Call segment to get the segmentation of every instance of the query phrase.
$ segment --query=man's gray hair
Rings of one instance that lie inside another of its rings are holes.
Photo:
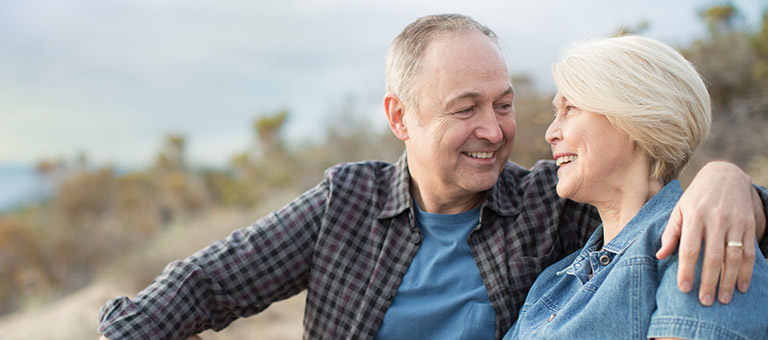
[[[414,105],[417,101],[414,85],[421,67],[422,59],[425,49],[435,38],[448,33],[479,32],[485,35],[498,45],[498,39],[495,33],[487,27],[479,23],[470,17],[458,14],[442,14],[422,17],[407,26],[393,41],[390,45],[386,55],[386,91],[394,94],[407,105]]]

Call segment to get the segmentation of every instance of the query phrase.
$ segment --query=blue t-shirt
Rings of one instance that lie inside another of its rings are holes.
[[[671,213],[682,192],[678,181],[672,181],[648,201],[619,234],[601,249],[603,234],[602,226],[595,231],[583,249],[572,254],[547,268],[539,276],[530,290],[516,322],[503,339],[646,339],[650,337],[664,337],[710,339],[768,339],[768,262],[758,258],[755,264],[749,292],[742,294],[735,291],[731,304],[723,305],[716,302],[711,308],[700,305],[697,287],[687,293],[681,293],[677,287],[677,254],[659,262],[654,256],[660,245],[660,237]],[[699,286],[701,261],[699,257],[694,288]]]
[[[387,312],[375,338],[379,340],[390,339],[397,340],[420,339],[493,339],[495,331],[495,313],[475,261],[470,251],[468,240],[469,234],[479,223],[480,208],[454,215],[432,214],[421,211],[415,203],[416,209],[416,224],[423,235],[423,241],[413,261],[409,267]]]

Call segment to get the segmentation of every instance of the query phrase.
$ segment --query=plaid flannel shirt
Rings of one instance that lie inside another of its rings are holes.
[[[418,249],[422,236],[415,225],[409,190],[410,178],[405,154],[394,164],[374,161],[340,165],[328,169],[322,182],[286,206],[181,261],[172,262],[155,281],[132,300],[122,297],[111,300],[100,311],[100,332],[110,339],[181,339],[208,329],[220,330],[236,319],[260,312],[273,303],[308,290],[304,318],[304,339],[373,339],[403,277]],[[600,221],[596,211],[590,206],[559,198],[556,193],[556,168],[551,161],[542,161],[529,171],[511,162],[507,163],[496,185],[486,193],[479,224],[471,233],[468,241],[496,313],[496,338],[500,339],[515,320],[528,290],[539,273],[547,266],[581,247]]]

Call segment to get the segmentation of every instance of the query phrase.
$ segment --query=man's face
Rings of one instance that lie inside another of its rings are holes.
[[[426,190],[435,195],[445,195],[446,199],[475,195],[489,189],[495,184],[504,165],[510,156],[516,127],[513,103],[514,94],[505,62],[498,48],[492,40],[477,31],[468,33],[450,34],[437,38],[428,45],[423,56],[423,65],[414,83],[417,105],[406,112],[404,119],[408,128],[408,137],[406,145],[411,173],[421,192]]]

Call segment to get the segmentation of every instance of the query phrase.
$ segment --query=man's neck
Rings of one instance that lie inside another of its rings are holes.
[[[477,207],[483,203],[485,196],[485,192],[473,193],[444,193],[430,192],[427,190],[421,190],[415,182],[411,180],[411,193],[422,211],[429,213],[442,214],[456,214],[468,211]]]

